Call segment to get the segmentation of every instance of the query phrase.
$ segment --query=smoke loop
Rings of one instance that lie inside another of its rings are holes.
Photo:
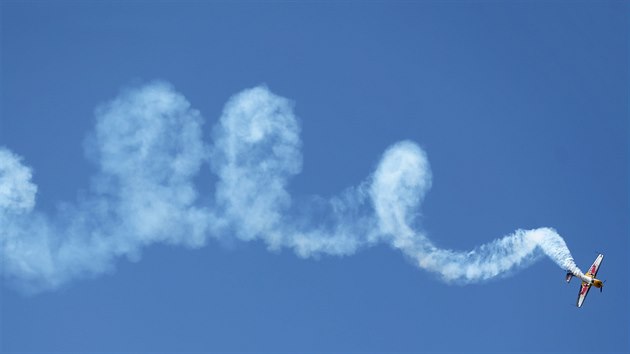
[[[520,230],[466,252],[438,248],[416,225],[419,208],[433,181],[426,152],[412,141],[398,142],[385,151],[374,173],[361,183],[332,198],[311,197],[308,203],[295,203],[286,189],[291,177],[299,173],[302,167],[300,128],[290,101],[273,94],[264,86],[245,90],[229,100],[214,131],[214,144],[208,147],[202,139],[202,117],[184,97],[165,82],[155,82],[125,92],[97,109],[95,130],[87,141],[88,156],[98,167],[89,198],[60,207],[56,215],[48,216],[34,209],[37,188],[31,181],[31,170],[11,151],[0,147],[0,256],[2,260],[2,275],[28,291],[53,289],[75,278],[96,275],[112,269],[116,259],[122,256],[137,258],[143,247],[155,243],[202,247],[209,238],[235,237],[244,241],[261,239],[272,249],[290,248],[303,258],[321,254],[349,255],[361,248],[385,242],[413,260],[417,266],[437,274],[446,281],[475,282],[486,280],[525,266],[545,254],[563,268],[580,274],[562,237],[551,228]],[[209,205],[201,204],[193,179],[206,161],[218,177],[214,201]]]

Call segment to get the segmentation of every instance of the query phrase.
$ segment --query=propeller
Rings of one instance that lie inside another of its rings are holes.
[[[603,286],[606,282],[606,281],[605,279],[602,283],[602,287],[600,287],[600,293],[604,292],[603,291]]]

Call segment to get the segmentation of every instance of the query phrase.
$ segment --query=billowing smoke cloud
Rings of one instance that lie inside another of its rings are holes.
[[[0,253],[3,276],[26,291],[53,289],[75,278],[94,276],[113,269],[118,257],[138,258],[143,247],[155,243],[203,247],[209,238],[249,240],[263,240],[270,249],[291,248],[298,256],[306,258],[318,255],[350,255],[361,248],[383,243],[399,250],[421,268],[436,273],[446,281],[477,282],[513,272],[546,255],[563,268],[580,274],[563,239],[552,229],[521,230],[466,252],[438,248],[419,228],[417,217],[422,200],[431,186],[431,172],[426,153],[416,143],[405,141],[396,143],[385,152],[375,172],[364,181],[332,198],[311,197],[294,200],[286,189],[290,178],[300,172],[302,167],[300,128],[289,100],[273,94],[265,86],[246,90],[229,99],[213,134],[213,145],[206,145],[202,137],[202,116],[167,83],[156,82],[127,91],[96,110],[96,127],[86,141],[87,156],[99,167],[89,194],[72,204],[62,204],[53,216],[35,210],[36,187],[31,181],[32,173],[19,156],[5,148],[0,148]],[[203,204],[193,180],[206,162],[218,178],[213,201]]]

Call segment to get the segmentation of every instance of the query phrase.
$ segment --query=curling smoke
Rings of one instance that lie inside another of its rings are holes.
[[[563,239],[552,229],[520,230],[467,252],[439,249],[417,226],[416,216],[424,196],[431,186],[431,172],[426,153],[415,143],[408,141],[396,143],[385,152],[375,172],[361,183],[332,198],[313,197],[300,202],[293,201],[287,189],[290,178],[302,170],[300,131],[290,100],[272,94],[265,86],[242,91],[230,99],[214,131],[214,145],[206,146],[202,138],[202,118],[183,96],[166,83],[155,82],[122,94],[96,110],[96,128],[86,142],[87,155],[98,167],[89,196],[73,204],[62,204],[53,216],[34,210],[37,188],[31,181],[31,169],[22,164],[21,158],[5,148],[0,148],[0,253],[3,276],[28,291],[56,288],[74,278],[92,276],[111,270],[116,259],[124,255],[137,260],[143,247],[155,243],[201,247],[212,237],[220,239],[235,237],[244,241],[261,239],[272,249],[290,248],[303,258],[320,254],[349,255],[361,248],[385,242],[412,259],[419,267],[438,274],[446,281],[475,282],[486,280],[522,268],[545,254],[561,267],[580,274]],[[193,179],[206,161],[218,177],[214,201],[205,206],[200,203]]]

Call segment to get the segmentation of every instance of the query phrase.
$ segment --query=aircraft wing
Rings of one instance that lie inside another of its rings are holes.
[[[600,265],[603,259],[603,254],[599,254],[592,265],[589,269],[589,270],[585,275],[589,277],[596,277],[598,271],[600,267]]]
[[[581,307],[592,285],[592,282],[588,283],[583,281],[578,295],[577,303],[577,307]],[[603,254],[598,254],[598,255],[594,262],[589,269],[585,276],[592,279],[596,276],[601,264],[603,258]]]
[[[577,303],[577,307],[581,307],[592,285],[585,282],[582,282],[578,296]]]

